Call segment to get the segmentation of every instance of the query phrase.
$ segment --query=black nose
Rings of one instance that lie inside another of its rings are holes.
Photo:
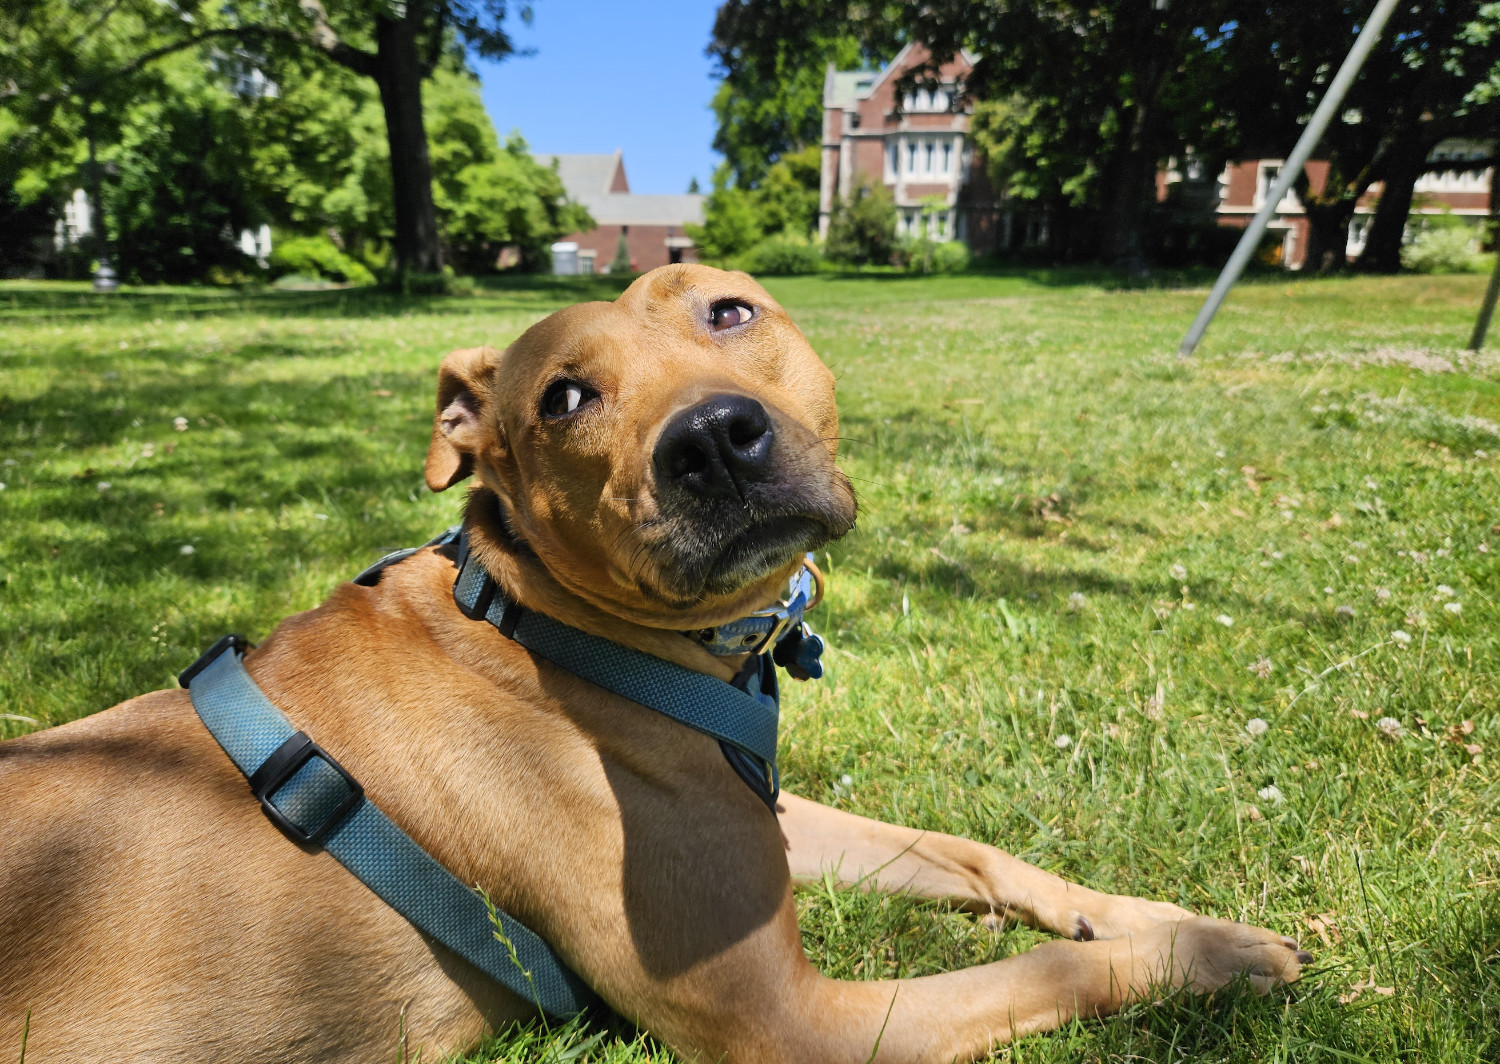
[[[768,479],[771,469],[773,434],[770,418],[761,403],[744,395],[719,395],[674,417],[664,429],[656,445],[654,460],[659,478],[704,498],[745,497],[748,485]]]

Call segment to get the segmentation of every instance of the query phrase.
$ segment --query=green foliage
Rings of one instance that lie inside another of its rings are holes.
[[[823,260],[818,248],[806,238],[784,233],[764,240],[752,248],[739,259],[737,264],[740,269],[757,276],[794,275],[815,273],[820,269]]]
[[[937,245],[933,255],[933,263],[934,273],[956,273],[966,271],[971,263],[971,252],[967,245],[960,241],[948,241]]]
[[[271,264],[274,273],[278,275],[295,274],[304,277],[321,278],[354,284],[372,284],[376,280],[368,268],[336,247],[327,236],[297,236],[273,241]]]
[[[772,164],[759,184],[749,195],[761,229],[767,235],[784,233],[796,236],[810,236],[816,226],[821,175],[821,147],[814,144],[799,151],[785,154]]]
[[[853,265],[882,265],[889,262],[895,249],[896,208],[891,193],[884,186],[861,183],[847,200],[841,199],[835,203],[825,244],[825,254],[831,261]]]
[[[249,163],[266,212],[276,228],[303,233],[336,232],[348,253],[372,266],[383,261],[391,238],[393,219],[389,154],[378,92],[368,80],[335,66],[312,59],[286,63],[277,71],[278,95],[252,101],[254,144]]]
[[[820,147],[814,146],[784,155],[767,169],[758,187],[731,184],[732,174],[727,164],[720,167],[714,177],[714,189],[704,202],[704,225],[687,228],[711,261],[725,261],[753,247],[765,237],[784,234],[795,239],[811,236],[817,220],[821,171]]]
[[[178,283],[206,279],[212,270],[234,273],[251,265],[237,245],[240,231],[262,221],[255,190],[242,164],[249,151],[249,136],[241,109],[227,92],[196,76],[200,71],[189,68],[189,76],[164,82],[158,91],[134,104],[107,154],[112,172],[104,184],[103,207],[115,250],[115,266],[123,280]]]
[[[631,274],[634,270],[629,250],[626,232],[622,226],[617,243],[616,251],[610,266],[610,273],[617,276]]]
[[[725,79],[715,93],[711,104],[717,124],[713,147],[724,156],[738,186],[751,189],[761,184],[778,159],[820,144],[825,67],[831,61],[839,70],[859,66],[862,60],[859,42],[851,36],[839,35],[806,42],[785,42],[762,64],[741,64],[730,58],[725,67]]]
[[[1486,259],[1478,252],[1476,230],[1461,222],[1458,226],[1437,226],[1424,230],[1402,250],[1402,265],[1412,272],[1430,274],[1455,274],[1484,272]]]
[[[968,246],[959,241],[940,242],[925,236],[906,237],[898,243],[897,262],[909,272],[919,274],[944,273],[958,273],[967,270],[971,261],[971,254]]]
[[[714,188],[704,202],[704,222],[701,226],[690,224],[684,228],[709,261],[721,261],[747,250],[762,238],[763,230],[751,191],[729,184],[730,175],[727,165],[719,167],[714,176]]]
[[[424,88],[424,105],[434,179],[434,197],[448,255],[459,269],[473,273],[492,270],[502,245],[515,245],[520,249],[523,268],[537,268],[548,260],[548,246],[568,233],[594,227],[585,209],[568,201],[556,170],[536,162],[520,133],[514,133],[501,145],[480,97],[478,77],[466,69],[440,68]]]

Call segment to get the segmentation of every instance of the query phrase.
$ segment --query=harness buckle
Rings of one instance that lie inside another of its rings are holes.
[[[184,689],[189,688],[192,680],[195,678],[227,650],[232,649],[241,654],[255,646],[244,637],[237,634],[229,634],[220,638],[191,665],[179,675],[179,685]]]
[[[364,794],[362,785],[318,744],[299,730],[273,752],[249,778],[250,787],[269,819],[297,842],[316,845],[361,802]],[[337,780],[328,778],[325,772],[322,779],[310,780],[300,793],[291,796],[293,804],[302,807],[290,814],[275,803],[274,796],[287,783],[314,757],[337,773]],[[320,806],[326,805],[329,799],[328,786],[341,781],[348,793],[313,828],[304,828],[291,817],[298,813],[321,814]]]

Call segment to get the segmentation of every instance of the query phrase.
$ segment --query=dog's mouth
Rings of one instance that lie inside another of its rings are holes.
[[[852,505],[848,514],[836,512],[786,512],[732,516],[724,513],[694,517],[681,516],[660,521],[648,549],[650,563],[638,576],[643,592],[677,609],[700,606],[705,599],[733,594],[762,580],[804,555],[847,533],[853,525]]]
[[[774,571],[784,568],[794,559],[824,544],[831,538],[824,526],[806,516],[782,516],[751,524],[731,540],[706,572],[703,587],[705,593],[712,595],[731,593],[758,581]]]

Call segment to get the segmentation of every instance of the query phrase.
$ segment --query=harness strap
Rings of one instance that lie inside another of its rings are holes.
[[[570,673],[721,741],[732,766],[773,810],[779,787],[776,761],[779,708],[775,672],[768,655],[752,655],[733,684],[571,627],[509,601],[471,551],[466,529],[460,536],[459,573],[454,585],[453,597],[465,615],[474,620],[483,619],[528,650]]]
[[[485,899],[447,870],[368,799],[359,783],[317,744],[293,726],[256,685],[241,663],[244,640],[228,635],[205,654],[181,679],[200,718],[231,760],[250,779],[252,790],[272,820],[299,842],[319,845],[415,926],[524,999],[533,1001],[545,1012],[565,1019],[598,1002],[594,994],[535,933],[502,912],[497,917],[515,957],[496,935]]]

